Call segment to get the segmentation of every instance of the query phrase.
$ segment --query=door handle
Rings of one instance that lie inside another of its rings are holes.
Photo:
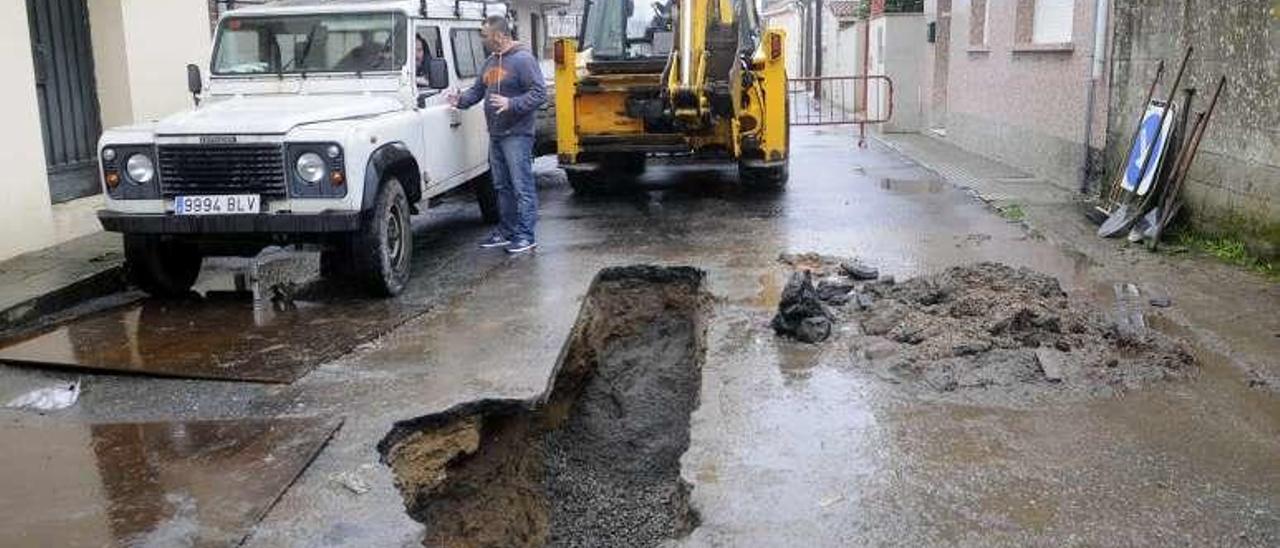
[[[463,123],[459,120],[455,120],[457,121],[451,121],[449,125],[450,125],[451,128],[456,128],[460,127]]]

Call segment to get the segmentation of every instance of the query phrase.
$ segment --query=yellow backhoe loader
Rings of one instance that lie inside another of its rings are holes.
[[[788,104],[783,31],[775,29],[762,30],[754,0],[671,0],[639,7],[634,0],[587,0],[578,39],[561,39],[554,43],[556,128],[559,162],[577,193],[598,190],[623,174],[641,172],[651,155],[690,156],[703,161],[736,162],[742,182],[749,187],[777,189],[785,185],[788,175]]]

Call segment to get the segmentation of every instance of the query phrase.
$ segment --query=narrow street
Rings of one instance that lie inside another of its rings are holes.
[[[285,383],[160,378],[150,375],[0,365],[0,386],[33,386],[50,379],[80,379],[82,393],[74,408],[42,414],[0,409],[0,452],[10,464],[32,444],[58,447],[69,456],[41,471],[20,463],[0,474],[3,492],[27,492],[33,477],[111,468],[96,427],[91,439],[75,431],[115,422],[168,423],[232,419],[251,440],[262,419],[315,419],[308,428],[343,424],[258,523],[237,522],[212,506],[211,486],[253,483],[262,471],[254,461],[150,481],[144,495],[127,481],[0,502],[5,544],[130,543],[149,531],[163,545],[227,542],[248,533],[247,546],[412,546],[422,543],[423,527],[410,519],[375,446],[397,423],[474,400],[536,397],[547,388],[593,278],[605,267],[643,264],[692,266],[705,271],[711,306],[699,398],[681,467],[700,523],[681,545],[1058,544],[1273,545],[1280,540],[1280,401],[1271,389],[1251,387],[1241,363],[1276,365],[1275,310],[1278,295],[1272,286],[1254,306],[1257,322],[1241,321],[1235,334],[1258,342],[1257,352],[1230,357],[1202,348],[1191,330],[1149,308],[1146,322],[1192,345],[1199,369],[1193,379],[1161,382],[1121,394],[1060,401],[1011,398],[999,404],[922,397],[861,367],[842,338],[817,346],[777,339],[769,326],[789,270],[778,255],[810,252],[859,259],[900,280],[987,260],[1053,275],[1070,295],[1111,307],[1114,268],[1039,238],[879,142],[858,150],[848,130],[796,129],[791,184],[781,195],[752,195],[736,187],[734,173],[689,166],[651,166],[634,193],[588,198],[574,196],[552,161],[538,160],[542,196],[541,247],[535,255],[514,258],[473,248],[485,231],[468,196],[454,197],[417,220],[413,285],[395,301],[368,303],[325,294],[256,323],[245,297],[228,297],[230,305],[139,302],[73,322],[34,344],[47,354],[91,361],[109,353],[102,341],[125,338],[135,364],[182,364],[181,347],[230,357],[216,362],[284,376]],[[201,289],[229,289],[230,279],[207,268]],[[148,345],[137,337],[163,325],[164,341]],[[246,354],[227,349],[239,340],[257,341]],[[1167,288],[1177,303],[1203,298]],[[44,537],[10,537],[22,525]]]

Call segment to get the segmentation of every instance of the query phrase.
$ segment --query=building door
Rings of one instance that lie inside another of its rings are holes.
[[[38,99],[52,202],[59,203],[100,192],[96,174],[96,144],[101,132],[101,124],[95,79],[86,0],[27,0],[27,5]]]

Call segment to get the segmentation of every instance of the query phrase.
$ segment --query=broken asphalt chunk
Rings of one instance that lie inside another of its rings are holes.
[[[1045,376],[1045,378],[1051,382],[1061,382],[1064,378],[1064,366],[1065,358],[1064,354],[1059,350],[1041,347],[1036,349],[1035,354],[1040,367]]]
[[[866,265],[859,261],[849,261],[841,263],[841,270],[847,275],[854,279],[866,281],[869,280],[875,280],[879,278],[879,272],[876,268]]]
[[[777,334],[792,337],[803,342],[815,343],[825,340],[830,334],[830,314],[824,306],[818,292],[813,285],[810,272],[805,271],[792,274],[782,293],[778,312],[772,320],[772,326]]]

